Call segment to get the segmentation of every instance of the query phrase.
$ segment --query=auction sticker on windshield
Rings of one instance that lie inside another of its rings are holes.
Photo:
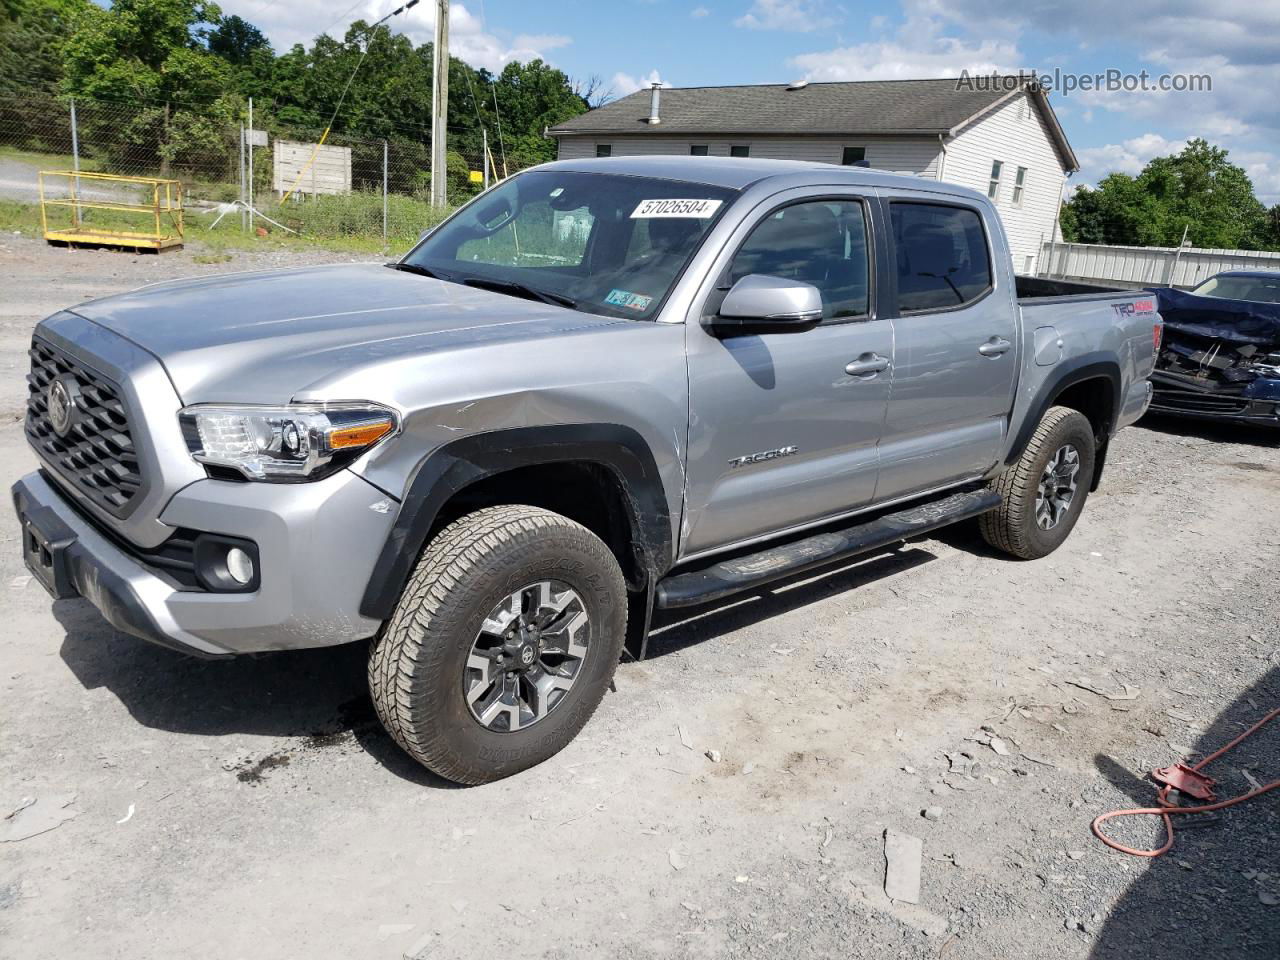
[[[644,218],[687,218],[702,219],[712,217],[722,204],[722,200],[686,198],[684,199],[653,199],[641,201],[629,217],[633,219]]]
[[[652,296],[646,296],[617,289],[612,289],[605,299],[605,303],[642,311],[646,309],[653,300]]]

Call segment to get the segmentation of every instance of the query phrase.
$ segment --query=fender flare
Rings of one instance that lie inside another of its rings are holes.
[[[1098,351],[1075,358],[1060,365],[1038,390],[1028,406],[1026,414],[1004,461],[1006,466],[1011,466],[1021,457],[1041,420],[1054,401],[1063,391],[1076,384],[1091,379],[1105,379],[1112,388],[1112,405],[1110,422],[1105,425],[1104,432],[1100,438],[1100,450],[1105,456],[1105,447],[1115,430],[1122,406],[1121,368],[1115,357]],[[1095,474],[1095,482],[1101,471],[1101,460]]]
[[[385,621],[390,618],[442,507],[456,494],[480,480],[522,467],[569,462],[591,463],[609,470],[621,485],[637,558],[652,580],[671,566],[672,551],[670,509],[653,453],[641,435],[632,428],[618,424],[588,423],[512,428],[474,434],[451,441],[431,452],[416,466],[387,539],[377,559],[359,609],[364,616]]]

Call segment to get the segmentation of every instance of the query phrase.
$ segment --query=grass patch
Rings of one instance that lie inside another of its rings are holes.
[[[18,232],[27,236],[42,236],[42,227],[39,205],[10,200],[0,199],[0,231],[11,233]]]
[[[384,219],[383,196],[372,193],[352,193],[343,195],[325,195],[258,206],[264,213],[288,227],[308,236],[324,238],[381,238]],[[426,230],[440,222],[452,209],[440,210],[423,201],[410,197],[395,195],[387,198],[386,207],[387,239],[389,243],[413,243]]]
[[[262,212],[304,233],[295,236],[257,218],[256,224],[267,231],[266,237],[242,229],[239,212],[228,213],[215,230],[212,225],[217,214],[187,210],[185,216],[184,242],[201,263],[227,262],[235,252],[255,251],[322,250],[382,256],[398,254],[415,244],[421,231],[439,222],[448,211],[438,213],[425,203],[404,197],[389,197],[388,240],[384,243],[381,236],[381,196],[355,195],[348,197],[326,197],[314,205],[312,199],[285,205],[271,204]],[[0,231],[38,238],[44,236],[39,204],[0,199]]]

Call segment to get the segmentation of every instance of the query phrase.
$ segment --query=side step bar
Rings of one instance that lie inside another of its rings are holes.
[[[999,505],[1001,496],[987,489],[978,489],[949,495],[832,532],[827,532],[751,554],[717,562],[703,568],[674,574],[659,582],[656,591],[656,607],[665,609],[678,608],[709,602],[820,566],[885,547],[914,536],[990,511]]]

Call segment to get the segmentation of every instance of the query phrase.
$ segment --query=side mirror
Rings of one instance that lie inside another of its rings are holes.
[[[716,316],[709,318],[707,324],[714,333],[722,335],[798,332],[811,329],[821,321],[823,314],[821,293],[815,285],[762,274],[753,274],[740,278],[727,293]]]

